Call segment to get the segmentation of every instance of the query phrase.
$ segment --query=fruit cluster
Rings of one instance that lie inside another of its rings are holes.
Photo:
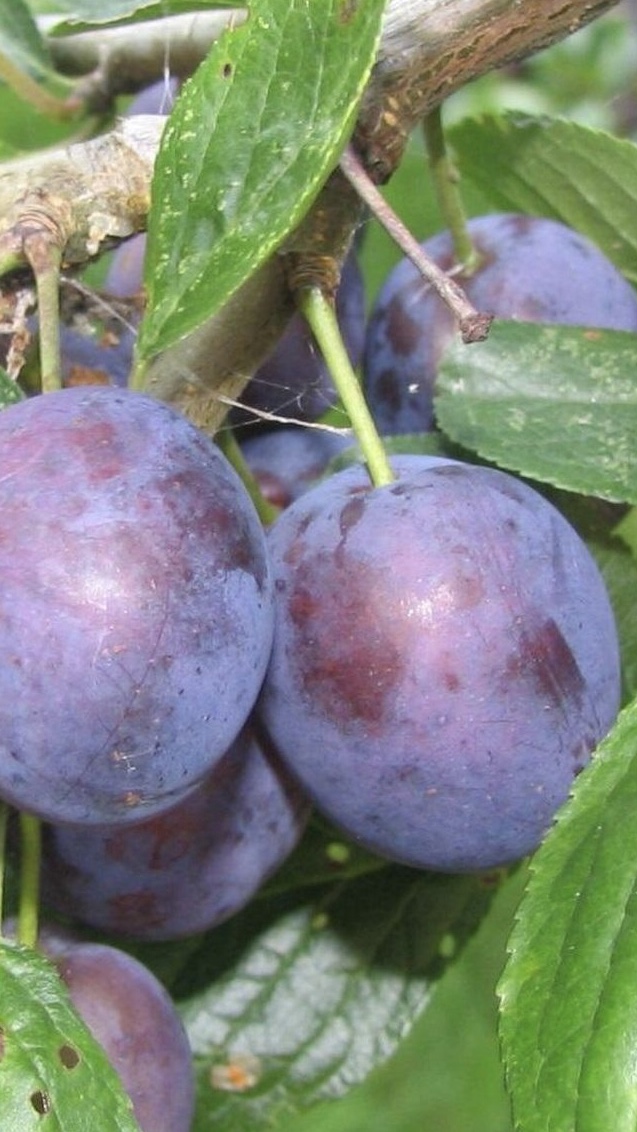
[[[619,642],[605,584],[583,540],[546,498],[508,473],[439,456],[394,456],[392,482],[375,487],[360,462],[321,480],[321,471],[345,442],[315,429],[270,428],[243,445],[262,490],[282,512],[266,533],[241,479],[214,442],[162,402],[117,386],[80,386],[29,398],[0,413],[0,797],[44,820],[43,892],[47,907],[84,924],[136,940],[165,940],[213,928],[243,907],[300,840],[312,804],[347,835],[380,856],[420,868],[444,871],[483,871],[515,861],[537,848],[574,779],[613,724],[620,698]],[[471,224],[480,260],[465,286],[480,306],[508,316],[637,329],[637,301],[599,252],[553,222],[511,216],[489,217]],[[432,397],[439,357],[451,333],[448,317],[407,264],[399,267],[382,291],[366,332],[363,382],[382,431],[422,431],[435,426]],[[135,996],[148,993],[168,1015],[153,1024],[163,1089],[172,1081],[170,1101],[156,1088],[158,1110],[147,1108],[134,1077],[122,1076],[142,1128],[154,1131],[189,1127],[193,1090],[181,1024],[145,971],[123,954],[72,940],[43,940],[90,1026],[97,999],[123,996],[135,1016],[146,1013]],[[312,369],[305,355],[313,343],[297,323],[259,375],[247,402],[283,409],[289,399],[311,418],[335,398],[323,368]],[[352,260],[341,302],[353,361],[364,352],[360,274]],[[107,284],[112,293],[134,294],[141,286],[141,244],[115,258]],[[566,298],[548,265],[554,253],[572,285]],[[95,1033],[118,1066],[117,1044],[96,1021]],[[449,267],[449,238],[442,235],[429,249]]]

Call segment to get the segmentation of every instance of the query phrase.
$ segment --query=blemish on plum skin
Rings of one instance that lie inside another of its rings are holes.
[[[542,696],[546,696],[557,708],[563,708],[567,700],[577,706],[581,705],[586,686],[572,651],[554,619],[547,619],[534,631],[525,631],[520,635],[517,652],[507,666],[507,675],[514,678],[528,672]]]
[[[324,564],[317,560],[299,564],[291,581],[292,590],[288,603],[288,611],[297,635],[294,654],[302,686],[312,689],[312,698],[329,719],[340,725],[357,722],[374,731],[382,724],[388,703],[403,677],[405,660],[393,639],[379,626],[375,632],[369,632],[370,601],[373,597],[375,577],[360,567],[358,588],[340,587],[343,600],[330,603],[330,616],[324,617],[324,604],[314,595],[322,593],[322,587],[315,584],[317,572],[324,579]]]

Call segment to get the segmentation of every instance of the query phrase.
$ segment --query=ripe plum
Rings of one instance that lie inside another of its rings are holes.
[[[346,448],[354,444],[355,440],[343,434],[295,425],[270,429],[246,436],[240,443],[241,451],[265,498],[275,506],[285,507],[306,490],[324,471],[331,460]]]
[[[147,821],[120,828],[44,826],[43,889],[45,902],[56,910],[104,930],[146,940],[172,939],[208,930],[239,911],[297,844],[309,814],[309,803],[272,751],[247,726],[221,761],[188,797],[170,810]]]
[[[559,512],[532,488],[499,470],[424,457],[404,456],[392,460],[398,479],[387,487],[371,488],[364,468],[354,465],[307,492],[282,513],[268,533],[276,593],[275,645],[259,704],[260,714],[278,749],[318,807],[351,836],[381,855],[412,865],[445,871],[470,871],[500,866],[534,850],[577,774],[614,721],[619,704],[619,662],[616,629],[604,582],[584,543]]]
[[[6,409],[0,416],[0,652],[0,795],[15,805],[56,822],[117,822],[142,819],[177,802],[205,776],[233,742],[253,707],[270,654],[273,623],[272,590],[265,538],[253,506],[239,478],[211,440],[166,405],[140,394],[106,387],[82,387],[36,397]]]
[[[459,272],[453,276],[477,308],[505,319],[587,326],[630,331],[637,331],[637,295],[613,264],[588,240],[565,225],[549,219],[513,214],[493,214],[469,220],[469,233],[482,262],[472,274]],[[404,259],[391,271],[376,300],[367,328],[363,362],[364,383],[367,400],[380,431],[387,434],[429,431],[434,425],[433,391],[440,360],[455,331],[453,316],[409,260]],[[422,244],[425,250],[447,272],[455,266],[451,233],[443,232]]]
[[[191,1051],[182,1022],[168,993],[146,966],[131,956],[111,946],[69,940],[48,930],[43,934],[42,949],[51,958],[68,990],[73,1005],[96,1040],[102,1047],[132,1101],[134,1113],[142,1132],[189,1132],[194,1111],[194,1083]]]

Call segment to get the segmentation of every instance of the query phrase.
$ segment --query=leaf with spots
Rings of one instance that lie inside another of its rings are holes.
[[[637,800],[637,700],[625,710],[589,766],[576,781],[572,797],[559,815],[555,827],[532,861],[530,879],[509,944],[510,957],[498,990],[501,1001],[501,1038],[516,1127],[521,1132],[545,1132],[549,1129],[577,1132],[633,1132],[637,1124],[637,1094],[634,1086],[637,1043],[637,830],[634,817]]]
[[[52,964],[37,952],[0,939],[0,1109],[3,1129],[13,1132],[83,1132],[89,1127],[97,1132],[140,1132],[133,1114],[132,1106],[107,1058],[71,1005],[66,989]]]
[[[198,1086],[195,1132],[251,1132],[256,1128],[273,1128],[320,1101],[339,1097],[391,1055],[430,999],[437,980],[460,951],[489,906],[494,889],[484,878],[437,875],[377,862],[373,872],[352,879],[279,894],[257,902],[201,940],[170,980],[194,1051]],[[339,861],[331,861],[331,874],[338,874]]]
[[[438,424],[453,441],[506,468],[568,490],[620,502],[637,502],[637,383],[637,336],[626,332],[499,321],[493,324],[487,341],[466,346],[456,342],[446,354],[438,379],[436,410]]]
[[[146,261],[147,313],[140,330],[139,357],[149,359],[192,331],[213,315],[276,249],[303,217],[340,158],[374,60],[386,0],[253,0],[248,21],[224,33],[181,93],[164,133],[155,169]]]

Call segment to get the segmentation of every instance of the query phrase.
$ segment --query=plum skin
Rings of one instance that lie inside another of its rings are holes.
[[[594,244],[562,223],[542,217],[505,213],[471,218],[467,229],[482,261],[474,273],[457,272],[453,275],[476,308],[500,318],[631,331],[637,331],[637,296],[628,282]],[[453,316],[408,259],[403,259],[390,273],[377,296],[367,325],[363,362],[364,385],[370,408],[380,430],[387,435],[431,430],[435,425],[433,399],[435,382],[441,358],[456,332]],[[455,265],[451,234],[445,230],[423,243],[424,250],[447,272]]]
[[[612,726],[619,707],[619,658],[616,629],[604,583],[588,550],[560,513],[530,487],[500,471],[418,457],[395,457],[392,462],[399,478],[387,487],[372,489],[362,468],[348,468],[298,499],[280,516],[269,532],[276,596],[275,643],[258,709],[266,729],[320,811],[370,850],[402,863],[443,871],[474,871],[504,865],[534,851],[595,746]]]
[[[132,956],[106,944],[76,941],[45,928],[40,941],[43,952],[51,959],[68,989],[72,1004],[108,1057],[133,1105],[136,1120],[143,1132],[188,1132],[194,1115],[195,1091],[191,1049],[183,1024],[167,991],[146,966]]]
[[[137,820],[169,807],[194,787],[226,751],[250,713],[270,654],[273,624],[272,589],[263,529],[237,475],[212,442],[168,406],[140,394],[101,387],[55,392],[15,405],[0,414],[0,691],[0,794],[17,807],[53,821],[102,822]]]
[[[290,774],[251,726],[246,725],[231,747],[198,787],[172,809],[142,822],[115,828],[96,826],[43,826],[42,888],[44,901],[50,908],[105,931],[142,940],[174,939],[209,930],[238,912],[297,845],[309,817],[309,803]]]

